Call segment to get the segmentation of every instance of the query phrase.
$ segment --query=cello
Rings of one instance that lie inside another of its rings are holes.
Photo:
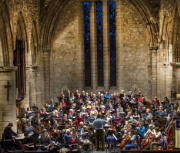
[[[173,129],[172,120],[175,118],[173,117],[171,121],[165,131],[166,136],[168,144],[169,144],[172,137],[172,127]]]
[[[123,149],[130,141],[130,135],[128,134],[125,138],[120,144],[120,149]]]
[[[141,144],[143,145],[147,145],[148,143],[149,136],[150,138],[152,134],[153,133],[149,132],[146,137],[142,140]]]
[[[151,139],[148,144],[148,148],[150,148],[152,141],[153,143],[156,139],[156,135],[154,135]]]

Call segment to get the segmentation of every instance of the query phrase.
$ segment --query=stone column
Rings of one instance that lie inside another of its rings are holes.
[[[109,6],[107,1],[103,1],[103,58],[104,74],[104,86],[105,90],[108,90],[110,87],[110,52],[109,35]]]
[[[33,104],[36,103],[36,77],[35,79],[36,75],[35,72],[36,74],[36,69],[35,71],[34,67],[33,67],[29,69],[29,71],[31,78],[28,83],[29,83],[29,105],[31,106],[35,105]]]
[[[78,60],[78,64],[76,70],[77,68],[77,76],[78,80],[75,87],[74,91],[77,87],[77,90],[78,88],[80,93],[83,89],[84,91],[85,85],[85,65],[84,58],[85,60],[84,53],[84,28],[83,11],[83,2],[82,2],[78,0],[76,2],[76,11],[78,20],[76,21],[78,22],[77,25],[77,29],[76,33],[77,31],[76,47]]]
[[[123,1],[116,1],[116,67],[117,73],[116,71],[117,75],[117,83],[118,91],[120,92],[125,89],[124,73],[124,65],[125,67],[124,63],[126,62],[123,62],[125,57],[124,55],[123,38],[123,30],[122,25],[123,27],[124,20],[123,13],[124,15],[123,6],[124,8]]]
[[[169,63],[166,67],[166,97],[169,99],[171,99],[171,87],[173,83],[173,68]]]
[[[50,64],[49,66],[50,62],[49,64],[50,58],[50,50],[48,49],[43,49],[43,57],[44,71],[44,96],[43,94],[44,98],[44,103],[49,102],[50,100]]]
[[[97,79],[97,34],[96,19],[96,4],[95,2],[91,2],[90,5],[90,28],[91,26],[90,31],[90,41],[91,47],[90,45],[91,53],[91,86],[92,90],[95,90],[98,84]]]
[[[9,123],[13,123],[13,131],[16,132],[17,132],[16,117],[16,76],[15,78],[16,74],[17,67],[3,67],[5,68],[0,68],[0,130],[0,140],[2,137],[2,133],[3,133],[5,128],[8,124]],[[7,85],[7,81],[9,81],[11,86],[9,90],[9,101],[7,101],[7,88],[4,87],[4,85]]]
[[[36,76],[35,78],[36,84],[35,89],[36,87],[36,102],[38,107],[41,108],[43,107],[45,102],[44,99],[44,86],[45,88],[44,79],[44,63],[43,59],[44,54],[42,50],[40,45],[36,48],[38,48],[38,53],[36,57],[37,65],[36,73],[35,76]]]
[[[157,49],[159,48],[154,47],[150,47],[151,53],[152,51],[152,57],[151,55],[152,59],[152,81],[151,79],[152,87],[152,100],[156,95],[157,97]]]
[[[157,50],[157,96],[160,101],[163,101],[166,94],[166,74],[165,67],[163,61],[163,48],[164,44],[162,43],[161,42],[159,50]]]

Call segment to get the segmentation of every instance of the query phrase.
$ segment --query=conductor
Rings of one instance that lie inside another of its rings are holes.
[[[104,123],[106,123],[110,122],[103,119],[102,120],[100,114],[98,114],[97,117],[98,118],[91,123],[90,124],[90,125],[95,127],[96,132],[95,135],[95,139],[96,151],[99,151],[99,140],[101,140],[102,144],[102,151],[106,150],[105,149],[105,134],[103,129]]]

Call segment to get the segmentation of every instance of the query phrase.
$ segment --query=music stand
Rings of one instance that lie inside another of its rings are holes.
[[[80,120],[80,122],[84,120],[84,118],[78,118],[76,119]]]
[[[130,117],[125,117],[124,119],[128,121],[129,119],[130,121]]]
[[[112,115],[117,111],[112,111],[111,114]]]
[[[121,132],[121,128],[120,127],[116,127],[116,131],[119,132]]]
[[[108,130],[107,135],[113,136],[111,135],[115,134],[115,131],[113,130]]]
[[[59,126],[58,125],[57,130],[62,130],[66,127],[63,125]]]
[[[89,121],[92,122],[96,119],[93,118],[90,118]]]
[[[121,115],[125,116],[125,112],[120,112],[120,116]]]
[[[139,120],[141,118],[137,117],[133,117],[134,120]]]
[[[120,118],[115,118],[114,121],[120,121],[122,119]]]
[[[107,136],[109,136],[109,135],[114,137],[115,138],[113,135],[115,135],[115,131],[113,130],[108,130],[107,132]],[[114,149],[116,148],[114,147],[113,145]],[[115,144],[114,143],[114,145],[115,145]]]

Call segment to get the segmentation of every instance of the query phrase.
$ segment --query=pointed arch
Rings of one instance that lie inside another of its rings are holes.
[[[3,64],[5,67],[12,66],[13,66],[13,41],[12,32],[10,24],[9,12],[7,7],[6,2],[4,2],[1,4],[0,11],[1,28],[2,29],[1,34],[2,50],[3,50],[2,52],[3,60]]]
[[[27,54],[29,52],[29,48],[28,39],[27,31],[26,27],[27,27],[25,23],[24,16],[23,18],[23,13],[20,11],[18,14],[17,28],[16,33],[16,37],[14,38],[19,38],[21,40],[25,41],[25,50]]]

